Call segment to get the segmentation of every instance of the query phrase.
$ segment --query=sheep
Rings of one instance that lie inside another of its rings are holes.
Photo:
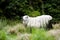
[[[23,23],[25,26],[28,26],[28,27],[36,27],[39,28],[42,27],[42,28],[50,28],[50,27],[46,27],[46,26],[49,26],[50,23],[50,20],[52,20],[52,17],[50,15],[41,15],[41,16],[37,16],[37,17],[29,17],[28,15],[23,16]],[[51,28],[52,28],[52,27]]]

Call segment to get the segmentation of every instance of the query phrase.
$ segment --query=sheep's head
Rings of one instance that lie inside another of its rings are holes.
[[[30,16],[27,15],[23,16],[22,20],[23,18],[23,24],[26,25],[27,25],[28,21],[28,17]]]
[[[26,21],[27,20],[29,16],[28,15],[24,15],[26,16],[23,16],[23,20]]]

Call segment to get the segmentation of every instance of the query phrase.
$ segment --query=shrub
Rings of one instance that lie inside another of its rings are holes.
[[[28,15],[33,17],[38,16],[41,14],[39,11],[32,11],[34,12],[30,12]]]

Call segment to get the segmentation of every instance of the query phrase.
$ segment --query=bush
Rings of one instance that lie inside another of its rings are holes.
[[[38,16],[41,14],[39,11],[34,11],[28,14],[28,15],[33,17]]]

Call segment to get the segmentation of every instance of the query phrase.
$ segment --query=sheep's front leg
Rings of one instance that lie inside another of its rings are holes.
[[[30,33],[32,33],[32,27],[30,27]]]

